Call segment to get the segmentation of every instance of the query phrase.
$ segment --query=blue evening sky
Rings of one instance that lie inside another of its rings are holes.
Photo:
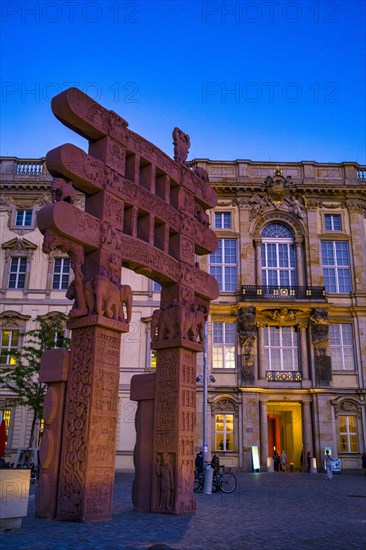
[[[176,125],[191,136],[190,158],[207,158],[219,160],[249,159],[257,161],[289,161],[314,160],[320,162],[354,161],[366,165],[365,64],[366,3],[362,0],[316,1],[311,0],[281,1],[159,1],[151,0],[123,1],[105,0],[96,2],[77,0],[12,2],[3,0],[1,7],[1,156],[42,157],[51,149],[68,141],[86,149],[87,143],[55,119],[50,108],[50,98],[71,85],[78,87],[129,121],[130,128],[144,136],[170,155],[173,151],[171,132]]]

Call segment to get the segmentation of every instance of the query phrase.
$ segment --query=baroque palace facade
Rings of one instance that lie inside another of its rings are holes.
[[[205,169],[218,196],[218,206],[210,215],[210,224],[217,234],[219,245],[218,251],[199,260],[201,266],[217,278],[221,296],[212,303],[207,328],[206,358],[209,377],[206,409],[208,421],[208,455],[216,453],[223,464],[250,471],[252,467],[252,447],[258,447],[262,469],[266,469],[267,457],[284,450],[295,468],[300,468],[300,456],[309,453],[321,464],[325,448],[340,457],[343,469],[360,468],[366,437],[366,167],[355,163],[321,164],[315,162],[281,163],[242,161],[213,161],[198,159],[189,164]],[[21,345],[21,331],[33,329],[36,316],[48,317],[55,312],[68,313],[71,303],[64,295],[72,279],[70,261],[63,253],[42,254],[42,236],[37,227],[37,210],[50,201],[50,180],[43,159],[21,159],[4,156],[0,161],[0,247],[1,253],[0,286],[0,420],[5,419],[7,434],[6,458],[12,461],[18,448],[27,446],[31,425],[31,413],[22,407],[9,406],[10,393],[1,387],[1,371],[14,362],[13,351]],[[135,437],[134,420],[137,404],[129,398],[131,376],[138,373],[153,372],[155,358],[150,349],[150,326],[153,311],[160,306],[159,285],[122,267],[122,281],[134,289],[133,315],[129,333],[123,336],[119,394],[119,414],[116,467],[132,469]],[[201,377],[204,362],[201,356],[198,364],[196,450],[202,448],[203,387]]]

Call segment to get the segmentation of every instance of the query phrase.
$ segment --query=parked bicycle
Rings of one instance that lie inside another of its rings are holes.
[[[212,492],[216,492],[221,491],[225,493],[231,493],[236,490],[237,484],[237,480],[234,474],[229,471],[230,469],[224,466],[220,466],[219,472],[213,474]],[[202,493],[204,489],[204,472],[196,472],[194,480],[194,492],[198,493]]]

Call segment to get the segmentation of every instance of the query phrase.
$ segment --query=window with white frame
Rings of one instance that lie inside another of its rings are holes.
[[[215,414],[215,451],[234,451],[234,414],[230,413],[231,414]]]
[[[265,353],[267,370],[274,371],[298,371],[298,333],[296,327],[286,327],[268,326],[264,328],[264,349]]]
[[[27,227],[32,226],[33,212],[30,208],[29,210],[17,210],[16,212],[15,225],[18,227]]]
[[[215,212],[214,217],[214,227],[217,229],[230,229],[232,225],[231,222],[231,212]]]
[[[214,369],[227,368],[235,368],[235,352],[236,330],[236,323],[214,322],[213,325],[213,347],[212,351],[213,361],[212,365]]]
[[[332,368],[334,370],[355,370],[354,350],[352,324],[330,324],[329,329],[329,339],[331,356]]]
[[[25,284],[27,267],[27,257],[12,257],[11,261],[8,287],[11,289],[21,289],[25,288]]]
[[[15,353],[18,349],[19,335],[19,330],[2,330],[0,335],[1,341],[0,348],[1,352],[0,359],[0,365],[12,365],[16,364],[16,360]]]
[[[218,282],[220,291],[233,292],[237,290],[238,284],[238,268],[237,245],[237,239],[218,239],[218,251],[210,255],[210,274],[216,278]]]
[[[261,258],[262,270],[262,284],[268,286],[293,286],[297,285],[295,248],[293,235],[289,228],[282,224],[278,223],[271,223],[264,228],[262,232]]]
[[[341,214],[325,214],[324,217],[325,225],[325,229],[331,231],[338,231],[342,230],[341,218]]]
[[[348,293],[352,291],[348,242],[342,241],[322,241],[321,245],[324,285],[328,293]]]
[[[339,415],[339,434],[340,452],[357,453],[358,451],[357,421],[357,417],[353,415]]]
[[[52,290],[65,290],[69,287],[70,269],[71,266],[69,258],[54,258],[54,265],[52,285]]]

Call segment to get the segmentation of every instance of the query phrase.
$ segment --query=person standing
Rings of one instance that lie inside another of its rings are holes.
[[[364,452],[362,456],[362,467],[364,475],[366,476],[366,453]]]
[[[195,466],[196,470],[198,473],[202,473],[203,471],[203,451],[199,451],[196,456],[195,461]]]
[[[311,454],[309,450],[307,453],[307,473],[310,473],[311,469]]]
[[[281,470],[284,472],[286,472],[287,462],[288,464],[288,459],[286,454],[284,450],[282,450],[281,453],[280,458]]]
[[[220,462],[219,457],[215,454],[214,454],[211,460],[211,467],[213,468],[215,476],[216,475],[218,475],[220,471]]]
[[[326,468],[327,472],[328,480],[331,480],[333,475],[332,466],[332,462],[333,464],[334,460],[329,453],[329,450],[326,450],[325,458],[326,464]]]
[[[273,457],[274,466],[274,470],[275,472],[279,472],[280,458],[277,452],[278,451],[275,451]]]

